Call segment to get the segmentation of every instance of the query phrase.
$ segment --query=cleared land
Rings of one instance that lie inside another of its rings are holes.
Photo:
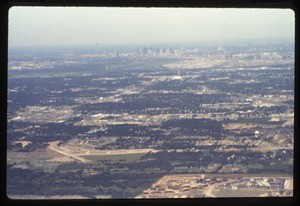
[[[127,161],[133,161],[138,159],[144,155],[150,152],[157,152],[156,150],[150,149],[131,149],[109,150],[100,150],[90,149],[78,147],[73,147],[67,146],[69,147],[57,146],[59,142],[60,141],[54,141],[56,142],[51,142],[48,148],[70,159],[71,159],[84,163],[90,163],[94,161],[100,161],[105,160],[118,161],[122,160]],[[57,157],[59,158],[52,159],[52,161],[59,161],[62,157]],[[62,159],[62,163],[67,161],[66,159]]]
[[[280,174],[191,174],[185,175],[167,175],[161,178],[153,184],[150,189],[145,190],[142,194],[135,198],[172,198],[177,197],[181,198],[188,197],[248,197],[271,196],[291,196],[293,192],[292,184],[293,180],[291,176]],[[280,192],[284,190],[284,194]]]
[[[254,197],[265,196],[266,192],[267,191],[251,189],[243,190],[233,190],[223,189],[220,189],[212,191],[212,196],[217,197]]]

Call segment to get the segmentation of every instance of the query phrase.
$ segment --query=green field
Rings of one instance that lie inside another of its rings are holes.
[[[104,154],[98,155],[84,155],[80,156],[88,160],[95,161],[101,161],[118,162],[123,162],[121,161],[131,162],[139,159],[147,153],[135,153],[133,154],[116,154],[102,155]]]
[[[55,169],[61,171],[75,170],[79,170],[84,169],[89,167],[87,165],[89,164],[81,163],[74,162],[70,163],[61,164]]]

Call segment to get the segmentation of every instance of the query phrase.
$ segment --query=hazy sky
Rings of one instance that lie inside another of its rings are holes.
[[[205,9],[197,8],[119,8],[57,7],[12,7],[9,11],[9,46],[39,46],[58,45],[95,45],[98,41],[99,44],[124,43],[133,43],[142,44],[157,43],[184,42],[201,42],[219,40],[237,39],[241,40],[263,38],[294,38],[295,17],[293,11],[289,9],[221,9],[207,8]]]

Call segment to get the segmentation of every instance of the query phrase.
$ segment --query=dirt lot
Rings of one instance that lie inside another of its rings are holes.
[[[222,189],[218,190],[214,190],[212,193],[214,196],[219,197],[256,197],[263,196],[266,192],[267,191],[257,190],[253,190],[255,189],[249,190],[231,190]]]
[[[268,188],[264,187],[252,188],[251,187],[242,189],[238,189],[230,186],[225,186],[229,188],[222,188],[226,185],[231,184],[236,185],[237,183],[242,185],[246,182],[251,185],[250,181],[254,181],[261,182],[263,178],[283,178],[287,180],[287,183],[281,189],[289,192],[281,196],[289,196],[292,189],[291,185],[292,177],[287,175],[279,174],[246,174],[242,173],[238,174],[234,174],[193,174],[171,175],[167,175],[161,178],[152,184],[151,188],[144,191],[139,197],[145,197],[149,198],[154,197],[165,198],[177,196],[178,197],[188,196],[193,197],[251,197],[270,196],[270,192],[276,192],[279,190],[275,188]],[[198,182],[198,180],[202,180],[202,182]]]
[[[254,128],[258,126],[257,124],[253,124],[241,123],[231,123],[227,124],[223,124],[224,129],[227,130],[234,130],[238,129],[242,130],[245,129],[249,129]]]

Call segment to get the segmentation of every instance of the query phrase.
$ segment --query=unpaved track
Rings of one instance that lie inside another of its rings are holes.
[[[81,162],[86,163],[90,162],[89,160],[82,158],[66,152],[62,151],[58,148],[50,146],[51,147],[47,147],[50,149],[56,152],[66,156],[77,160]]]

